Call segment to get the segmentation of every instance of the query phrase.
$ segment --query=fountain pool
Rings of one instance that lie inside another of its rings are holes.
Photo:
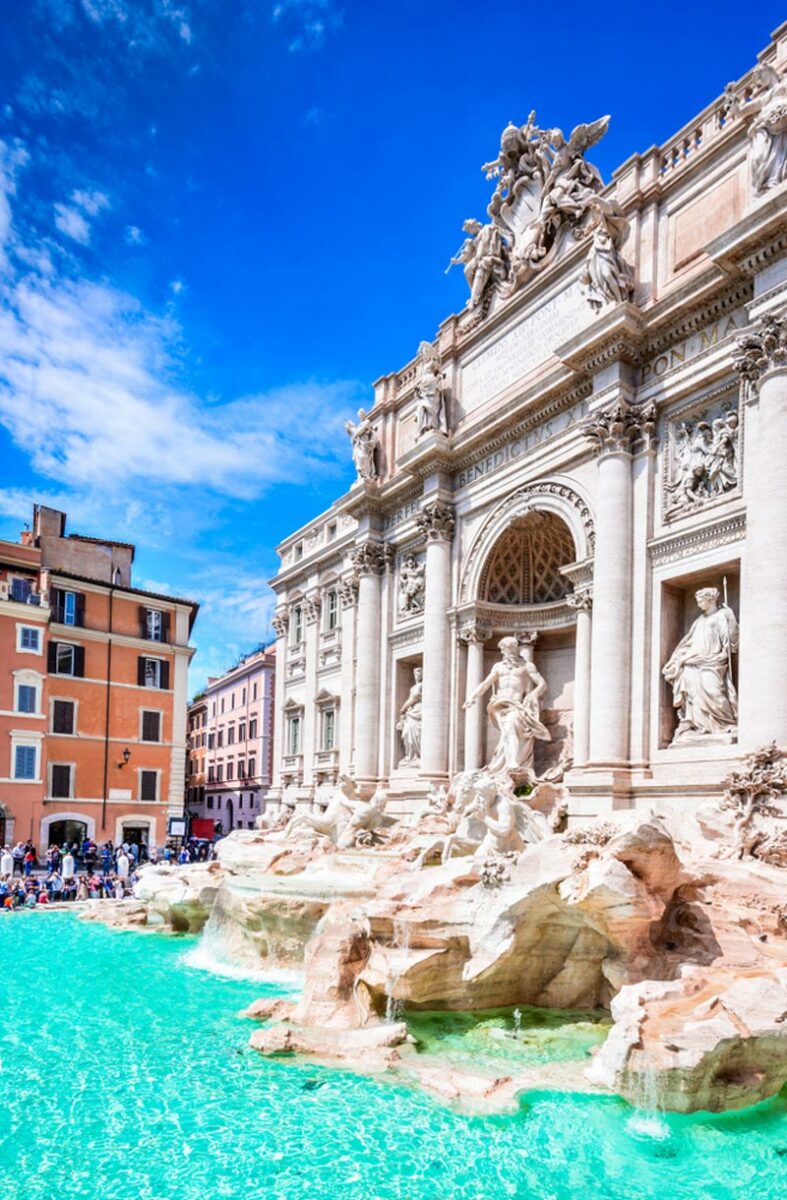
[[[2,1034],[0,1038],[0,1199],[141,1200],[428,1200],[568,1200],[579,1195],[595,1200],[776,1200],[787,1194],[787,1095],[737,1114],[659,1118],[656,1133],[621,1100],[584,1095],[529,1093],[515,1116],[474,1119],[454,1112],[417,1091],[299,1062],[265,1059],[245,1046],[252,1026],[236,1016],[241,1008],[275,986],[215,976],[188,963],[195,939],[113,932],[62,912],[0,915]],[[460,1036],[456,1024],[446,1034]]]

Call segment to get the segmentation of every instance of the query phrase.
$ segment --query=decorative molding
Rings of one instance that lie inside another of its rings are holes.
[[[656,442],[655,434],[657,417],[657,411],[653,402],[639,406],[630,404],[622,398],[618,398],[606,407],[590,415],[583,423],[583,433],[600,456],[611,453],[632,453],[635,448],[654,449]]]
[[[276,610],[271,620],[271,623],[277,639],[286,637],[289,626],[289,616],[288,609],[285,607]]]
[[[423,643],[424,631],[423,622],[416,625],[410,625],[393,633],[389,634],[389,644],[393,650]]]
[[[548,402],[513,425],[507,423],[498,435],[484,439],[481,450],[466,453],[454,462],[452,468],[457,475],[487,457],[495,451],[509,445],[563,412],[585,403],[592,393],[592,380],[585,380],[567,391],[563,390]],[[573,427],[579,427],[580,419],[570,420],[564,427],[542,441],[539,445],[544,445]]]
[[[305,597],[303,601],[303,608],[305,619],[307,624],[313,624],[319,620],[322,606],[322,600],[319,593],[314,593]]]
[[[746,522],[746,514],[742,511],[712,524],[690,529],[658,539],[652,540],[647,548],[653,565],[660,565],[684,559],[725,545],[741,541],[745,538]]]
[[[755,328],[738,339],[736,348],[733,354],[733,363],[740,375],[742,387],[742,398],[746,399],[757,394],[762,376],[773,370],[787,368],[787,307],[777,312],[768,312],[763,315]]]
[[[473,622],[459,628],[457,632],[457,639],[460,645],[468,646],[472,644],[483,644],[492,636],[492,629],[477,622]]]
[[[591,612],[593,601],[593,590],[591,586],[587,586],[581,589],[577,589],[566,597],[566,602],[571,609]]]
[[[358,593],[358,579],[354,576],[340,580],[338,587],[339,595],[343,609],[351,608],[357,603]]]
[[[451,541],[453,536],[455,525],[454,511],[452,506],[440,500],[435,500],[424,505],[416,519],[416,526],[428,542]]]

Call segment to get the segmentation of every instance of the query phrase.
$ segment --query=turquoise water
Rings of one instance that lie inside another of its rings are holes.
[[[0,915],[0,1010],[4,1016],[0,1046],[0,1200],[449,1200],[782,1200],[787,1194],[787,1098],[724,1117],[671,1118],[658,1138],[636,1132],[646,1128],[620,1100],[530,1093],[515,1117],[463,1118],[416,1091],[288,1061],[267,1061],[244,1046],[252,1026],[236,1017],[240,1009],[265,990],[258,984],[217,978],[183,963],[192,939],[174,940],[81,924],[69,914]]]

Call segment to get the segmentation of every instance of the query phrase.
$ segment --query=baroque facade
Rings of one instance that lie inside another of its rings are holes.
[[[732,764],[766,742],[787,743],[787,479],[779,458],[787,424],[787,24],[776,31],[756,66],[662,146],[628,158],[606,183],[587,157],[608,128],[606,116],[565,134],[538,126],[536,115],[503,131],[498,157],[483,166],[491,187],[487,219],[465,221],[466,239],[452,262],[463,266],[470,295],[463,313],[449,317],[409,364],[377,381],[372,405],[346,426],[359,479],[330,509],[282,542],[276,578],[276,702],[273,796],[305,804],[345,772],[369,793],[381,782],[402,807],[459,771],[491,763],[506,732],[498,702],[512,643],[498,664],[500,639],[517,638],[522,688],[533,688],[528,771],[568,784],[570,819],[647,802],[655,796],[717,796]],[[491,687],[493,704],[472,700]]]

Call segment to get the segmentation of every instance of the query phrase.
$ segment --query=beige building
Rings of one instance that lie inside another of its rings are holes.
[[[731,767],[753,748],[773,739],[787,745],[787,480],[780,457],[787,424],[787,24],[776,31],[757,65],[662,145],[630,157],[605,185],[592,162],[592,147],[606,132],[606,119],[577,127],[569,137],[529,122],[505,129],[491,176],[487,221],[468,221],[459,255],[471,298],[406,365],[376,381],[369,411],[348,426],[358,479],[348,493],[280,545],[276,591],[276,706],[273,795],[308,804],[320,785],[347,771],[367,790],[381,781],[401,804],[462,769],[489,763],[500,738],[500,718],[483,703],[465,706],[499,657],[500,637],[513,635],[544,686],[536,697],[546,735],[537,735],[529,765],[535,775],[566,779],[573,819],[667,795],[697,799],[718,793]]]

